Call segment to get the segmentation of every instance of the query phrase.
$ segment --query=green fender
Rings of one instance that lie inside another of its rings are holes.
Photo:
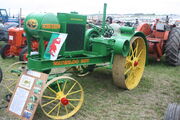
[[[120,35],[116,35],[118,36],[111,37],[115,40],[115,42],[113,46],[114,54],[119,54],[125,57],[128,55],[130,47],[130,42],[129,37],[124,36]]]
[[[133,35],[133,38],[135,36],[139,36],[143,38],[145,42],[146,48],[146,66],[148,63],[148,43],[145,35],[144,34],[144,33],[136,31]]]
[[[120,30],[121,34],[120,35],[121,39],[125,39],[129,41],[129,43],[132,39],[134,37],[139,36],[137,37],[142,37],[144,39],[146,46],[146,65],[148,62],[148,43],[146,37],[142,32],[136,31],[135,30],[133,27],[121,27]]]

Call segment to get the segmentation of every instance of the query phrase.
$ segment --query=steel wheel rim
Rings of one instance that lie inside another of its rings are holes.
[[[13,93],[14,90],[20,75],[21,75],[22,72],[27,69],[26,66],[27,62],[25,61],[20,61],[22,62],[17,62],[13,64],[10,65],[5,71],[4,77],[5,81],[4,79],[4,85],[9,92],[12,93]],[[21,73],[20,74],[16,73],[12,73],[11,70],[13,70],[14,67],[15,70],[19,70]],[[18,67],[16,67],[20,64],[22,64]],[[23,69],[22,66],[20,66],[23,65]]]
[[[125,83],[126,87],[130,90],[134,88],[138,85],[143,74],[144,69],[145,65],[146,57],[146,47],[144,39],[140,37],[135,37],[132,41],[131,39],[130,50],[129,55],[127,56],[125,64],[125,69],[124,73],[125,77]]]
[[[83,89],[79,82],[78,82],[74,79],[70,77],[66,76],[61,76],[53,79],[47,83],[42,92],[43,92],[40,102],[40,106],[41,106],[43,112],[49,117],[53,119],[66,119],[72,116],[81,108],[84,98],[84,94]],[[73,82],[73,84],[70,88],[67,93],[65,93],[67,86],[69,83],[69,82]],[[48,94],[50,96],[46,96],[46,90],[51,91],[52,95],[53,94],[55,95],[53,97]],[[61,88],[61,84],[58,85],[58,80],[64,80],[65,78],[65,81]],[[68,100],[68,104],[66,106],[62,101],[63,97],[64,98]],[[70,97],[72,95],[77,95],[75,94],[79,94],[78,98],[75,99]],[[50,86],[54,84],[56,84],[58,91]],[[75,86],[77,87],[78,86],[79,88],[80,89],[73,92],[72,92]],[[50,100],[47,103],[47,99],[52,99]],[[49,106],[50,110],[48,110],[47,106]],[[44,104],[44,102],[46,98],[46,102]],[[61,115],[62,113],[66,113],[62,115]],[[50,105],[52,106],[54,107],[50,107]],[[69,109],[72,108],[71,110]],[[64,87],[65,85],[65,89]],[[75,104],[76,102],[76,106]],[[68,83],[67,81],[68,80]]]

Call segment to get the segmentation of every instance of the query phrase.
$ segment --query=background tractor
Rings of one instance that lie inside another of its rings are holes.
[[[8,42],[8,29],[14,27],[18,27],[18,23],[6,23],[4,24],[0,23],[0,41],[3,41]]]
[[[19,60],[27,60],[26,56],[27,54],[27,46],[25,34],[24,30],[21,26],[23,23],[23,19],[21,17],[21,8],[20,11],[19,17],[13,18],[15,17],[11,18],[7,15],[6,9],[0,9],[0,20],[2,17],[2,20],[0,26],[0,41],[5,41],[6,43],[1,49],[1,56],[3,59],[8,58],[10,58],[14,56],[19,56]]]
[[[20,61],[21,60],[25,59],[25,60],[27,59],[23,57],[26,52],[27,54],[27,45],[26,40],[25,33],[23,29],[24,28],[15,27],[11,27],[13,28],[9,28],[8,31],[8,41],[1,49],[1,56],[3,59],[10,58],[15,56],[19,56]]]
[[[146,36],[148,43],[149,47],[148,50],[149,56],[154,57],[155,57],[157,61],[160,61],[161,56],[165,55],[166,60],[170,65],[174,65],[175,66],[180,65],[180,28],[175,25],[169,25],[169,19],[167,15],[165,23],[157,19],[155,23],[156,24],[150,25],[146,23],[142,24],[137,27],[137,31],[139,31],[143,32]]]
[[[104,6],[104,10],[102,26],[97,26],[93,24],[89,24],[91,27],[91,29],[86,29],[87,21],[87,16],[74,13],[57,13],[57,15],[50,13],[34,13],[30,14],[26,17],[25,22],[24,29],[26,33],[28,49],[28,54],[27,69],[25,66],[21,67],[16,67],[17,69],[13,70],[13,65],[9,66],[10,70],[6,72],[7,74],[12,72],[17,76],[12,79],[19,77],[22,71],[28,69],[42,72],[49,73],[49,77],[47,82],[45,86],[42,91],[43,93],[41,97],[40,104],[43,111],[47,116],[53,119],[64,119],[68,118],[72,116],[81,108],[84,98],[84,92],[82,87],[78,81],[71,77],[67,76],[62,76],[69,71],[67,70],[59,72],[57,68],[61,68],[65,67],[69,69],[73,68],[74,72],[78,74],[82,73],[83,75],[87,72],[92,72],[95,68],[105,66],[101,64],[105,64],[107,68],[112,69],[112,73],[113,79],[114,84],[119,87],[130,90],[136,88],[140,81],[143,74],[144,69],[146,60],[146,47],[147,45],[145,35],[141,32],[137,32],[131,27],[122,27],[118,29],[116,27],[116,33],[113,28],[106,24],[106,3]],[[5,85],[11,93],[14,89],[14,85],[11,84],[16,82],[16,78],[14,82],[12,82],[13,80],[6,78],[11,75],[5,75],[6,83]],[[36,52],[32,48],[32,44],[35,39],[38,43],[38,49]],[[56,49],[61,46],[60,52]],[[52,71],[56,70],[54,74]],[[11,80],[11,82],[7,81]]]
[[[7,10],[5,9],[0,9],[0,23],[4,23],[3,24],[7,22],[12,22],[19,23],[19,18],[17,17],[12,16],[14,17],[12,17],[8,16]]]
[[[7,32],[5,36],[6,38],[7,36],[7,40],[8,40],[1,49],[1,56],[3,59],[10,58],[15,56],[19,56],[19,60],[22,61],[27,61],[27,43],[24,29],[22,28],[20,28],[16,26],[17,27],[12,27],[8,28]],[[31,48],[35,51],[37,51],[38,47],[38,43],[37,41],[32,39],[31,42],[32,40]],[[15,24],[17,23],[12,23]]]
[[[8,15],[6,9],[0,9],[0,22],[3,23],[8,22]]]

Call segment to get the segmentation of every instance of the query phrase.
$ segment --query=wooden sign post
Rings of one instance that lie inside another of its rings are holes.
[[[48,74],[38,72],[30,70],[25,72],[24,72],[21,76],[18,82],[17,83],[14,93],[11,99],[10,103],[8,107],[8,111],[14,114],[18,117],[22,119],[23,120],[32,120],[38,105],[41,95],[42,90],[44,86],[46,83],[48,76]]]

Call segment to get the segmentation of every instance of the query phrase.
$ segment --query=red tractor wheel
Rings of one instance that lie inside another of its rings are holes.
[[[11,55],[10,50],[10,46],[11,45],[7,44],[3,46],[1,50],[1,57],[4,59],[14,57],[14,55]]]
[[[28,47],[24,47],[20,53],[19,57],[19,61],[28,61],[27,57],[28,53]]]
[[[180,28],[175,27],[170,33],[169,38],[167,41],[166,45],[165,46],[165,54],[167,63],[171,65],[176,66],[180,65]]]

